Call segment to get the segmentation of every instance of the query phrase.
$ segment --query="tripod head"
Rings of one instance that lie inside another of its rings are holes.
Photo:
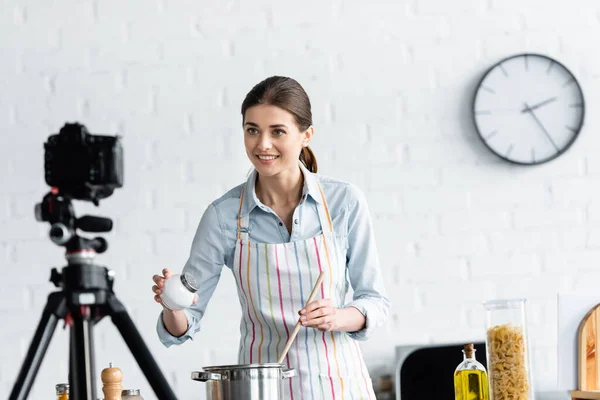
[[[50,223],[49,237],[55,244],[66,247],[66,257],[69,262],[74,261],[81,262],[87,260],[91,261],[97,253],[102,253],[107,250],[108,244],[104,238],[98,237],[91,239],[82,237],[77,234],[77,229],[88,232],[108,232],[112,230],[112,220],[108,218],[87,215],[77,218],[69,195],[63,195],[58,188],[52,188],[52,190],[45,195],[41,203],[36,204],[35,209],[35,216],[37,221]]]

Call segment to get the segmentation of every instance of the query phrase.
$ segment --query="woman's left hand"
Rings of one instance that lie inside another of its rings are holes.
[[[306,307],[299,312],[302,325],[306,327],[314,327],[323,332],[337,330],[338,326],[338,310],[333,305],[332,300],[327,298],[325,299],[316,300],[306,305]]]

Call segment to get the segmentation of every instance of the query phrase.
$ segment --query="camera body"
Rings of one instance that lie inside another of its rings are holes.
[[[44,145],[45,151],[45,181],[49,186],[59,188],[61,193],[75,199],[92,201],[97,205],[99,200],[110,196],[116,188],[123,187],[123,150],[119,136],[98,135],[90,134],[84,125],[77,123],[66,123],[58,134],[50,135]]]

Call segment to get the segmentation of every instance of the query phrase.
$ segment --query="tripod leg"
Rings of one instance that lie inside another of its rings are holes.
[[[160,400],[175,400],[177,399],[159,368],[126,310],[113,293],[109,293],[107,303],[108,312],[111,316],[112,320],[126,343],[156,395]]]
[[[59,319],[64,318],[67,311],[66,300],[62,292],[55,292],[50,294],[37,328],[18,376],[8,400],[24,400],[28,396],[44,356],[46,352]]]
[[[80,306],[80,313],[73,315],[73,324],[71,329],[70,364],[70,375],[69,379],[71,396],[75,399],[90,400],[96,400],[96,390],[94,382],[95,371],[94,362],[93,325],[89,316],[89,307],[85,306]]]

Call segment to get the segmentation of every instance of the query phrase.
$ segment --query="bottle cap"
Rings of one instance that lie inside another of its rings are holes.
[[[124,395],[140,395],[140,390],[138,389],[124,389],[121,394]]]
[[[474,344],[470,343],[464,345],[464,352],[467,357],[472,357],[474,352],[477,350],[474,348]]]
[[[191,292],[196,292],[198,289],[197,284],[195,279],[192,274],[185,272],[187,273],[181,274],[180,278],[183,285]]]
[[[69,393],[69,384],[65,383],[58,383],[60,384],[56,384],[55,388],[56,390],[56,394],[62,394]]]

